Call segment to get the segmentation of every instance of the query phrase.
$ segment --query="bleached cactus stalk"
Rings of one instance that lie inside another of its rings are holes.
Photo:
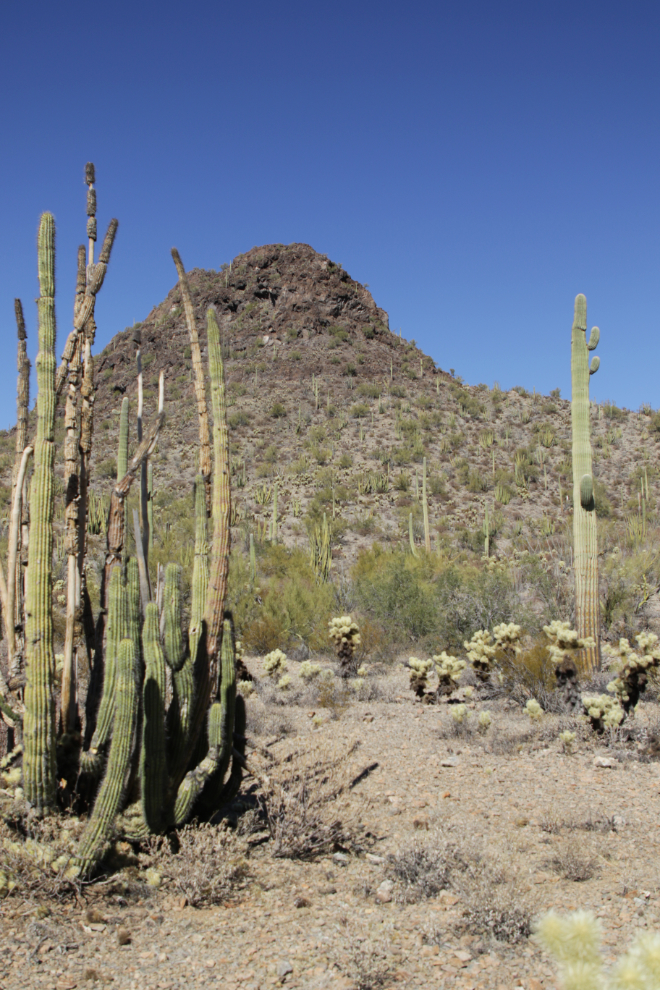
[[[53,541],[52,528],[54,492],[55,344],[56,331],[55,312],[55,222],[50,212],[41,216],[38,239],[38,263],[40,290],[38,302],[39,330],[39,350],[36,361],[38,389],[37,406],[37,435],[35,444],[34,469],[30,492],[31,518],[26,605],[26,672],[24,738],[24,789],[27,802],[39,809],[54,807],[56,788],[54,674],[52,603],[52,561]]]
[[[600,334],[597,327],[593,327],[588,343],[586,338],[587,318],[587,301],[583,294],[576,296],[572,332],[572,400],[571,404],[574,516],[574,562],[576,605],[576,628],[580,638],[592,638],[595,645],[585,650],[583,664],[586,671],[597,670],[600,664],[600,616],[598,586],[597,522],[595,509],[590,426],[589,379],[598,369],[600,361],[596,355],[589,366],[589,352],[597,346]]]

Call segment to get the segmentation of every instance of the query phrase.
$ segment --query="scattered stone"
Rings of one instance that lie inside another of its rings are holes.
[[[120,927],[117,932],[117,940],[120,945],[126,945],[131,943],[131,934],[129,930],[125,928]]]
[[[306,908],[312,905],[309,899],[304,896],[299,896],[294,899],[294,905],[295,909]]]
[[[389,880],[384,880],[379,886],[376,892],[376,900],[380,903],[387,903],[392,902],[394,885],[393,881]]]
[[[385,858],[384,857],[369,853],[366,853],[365,859],[369,862],[373,864],[381,864],[385,862]]]
[[[445,767],[454,767],[458,766],[460,762],[458,758],[459,757],[451,756],[445,758],[440,761],[440,766]]]
[[[593,765],[597,768],[614,768],[616,765],[616,761],[612,758],[608,757],[596,756],[593,761]]]
[[[428,830],[429,826],[429,819],[427,815],[416,815],[413,820],[413,827],[416,829],[421,829]]]
[[[279,980],[282,981],[286,978],[286,976],[293,972],[293,967],[291,963],[287,960],[283,960],[278,963],[277,968],[277,975]]]
[[[344,867],[348,866],[349,862],[349,856],[344,853],[338,852],[332,855],[332,860],[336,865]]]

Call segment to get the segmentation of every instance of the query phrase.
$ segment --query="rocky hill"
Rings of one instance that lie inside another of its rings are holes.
[[[277,541],[307,549],[309,527],[326,515],[332,525],[335,574],[347,573],[361,548],[378,541],[384,546],[409,547],[410,519],[415,545],[423,544],[422,461],[426,460],[432,548],[461,559],[508,558],[530,551],[560,563],[570,564],[571,464],[570,403],[557,396],[530,394],[521,386],[507,392],[484,385],[470,386],[440,369],[411,342],[396,336],[366,287],[353,280],[341,267],[304,244],[257,247],[217,271],[195,269],[188,274],[205,358],[205,311],[215,305],[223,335],[228,390],[234,502],[234,547],[246,548],[249,532],[259,541],[269,539],[277,488]],[[141,340],[147,423],[155,407],[159,371],[165,371],[167,422],[154,458],[155,560],[190,556],[190,492],[196,469],[197,431],[189,341],[177,283],[142,323],[117,334],[96,360],[97,386],[93,489],[107,501],[114,474],[121,399],[130,396],[133,421],[136,404],[136,340]],[[658,470],[652,410],[633,413],[606,405],[594,407],[592,420],[597,502],[603,552],[640,546],[654,519]],[[569,326],[557,329],[557,342],[570,361]],[[6,484],[11,473],[11,435],[3,437]],[[651,559],[643,577],[649,587],[658,579]],[[640,493],[641,480],[649,489],[642,518]]]

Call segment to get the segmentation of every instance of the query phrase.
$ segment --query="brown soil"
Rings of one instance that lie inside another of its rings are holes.
[[[296,748],[345,746],[360,739],[350,772],[365,772],[333,814],[351,823],[355,843],[342,855],[325,854],[309,861],[272,858],[273,844],[260,830],[247,837],[249,876],[223,906],[195,909],[170,884],[155,892],[133,881],[119,897],[117,886],[90,885],[80,904],[28,901],[13,894],[0,904],[0,985],[6,990],[28,987],[67,988],[108,985],[126,990],[167,990],[192,986],[255,990],[283,984],[291,989],[432,987],[480,990],[549,990],[557,985],[552,966],[531,938],[510,944],[476,929],[470,904],[498,903],[506,912],[525,905],[530,912],[592,908],[602,921],[605,958],[613,961],[639,930],[656,929],[660,920],[657,825],[660,820],[657,767],[634,743],[601,743],[579,726],[575,753],[564,755],[556,735],[569,721],[548,715],[534,727],[506,698],[474,703],[469,722],[475,727],[479,710],[489,708],[494,721],[485,736],[472,729],[456,734],[449,705],[425,706],[413,701],[403,672],[367,679],[368,700],[318,707],[318,695],[294,677],[288,698],[263,685],[248,701],[256,746],[250,758],[261,773],[273,773],[273,759],[260,755],[260,748],[276,758]],[[392,876],[387,857],[413,847],[438,851],[446,841],[459,846],[469,863],[483,865],[471,888],[463,886],[460,872],[448,888],[427,898],[395,878],[392,889],[380,885]],[[236,810],[245,822],[260,787],[247,780]],[[635,719],[640,727],[658,725],[657,705],[644,702]]]

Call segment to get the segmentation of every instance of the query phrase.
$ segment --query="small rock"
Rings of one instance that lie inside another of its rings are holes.
[[[281,981],[285,979],[287,975],[291,974],[293,971],[293,967],[291,963],[287,960],[283,960],[278,963],[277,970],[277,975],[279,980]]]
[[[625,826],[626,822],[624,818],[618,815],[614,815],[612,818],[612,823],[615,828],[619,828],[620,827]]]
[[[423,829],[428,830],[429,826],[429,819],[427,815],[417,815],[413,820],[413,827],[416,829]]]
[[[465,964],[470,961],[472,957],[470,953],[465,950],[455,950],[454,955],[461,963]]]
[[[372,715],[365,715],[363,719],[364,722],[370,723],[374,721],[374,716]]]
[[[593,759],[593,765],[597,768],[612,768],[616,766],[616,762],[613,758],[598,756]]]
[[[375,864],[381,864],[385,862],[385,858],[384,857],[369,853],[366,853],[365,859],[369,862]]]
[[[392,901],[394,885],[393,881],[389,880],[384,880],[379,886],[376,892],[376,900],[380,903],[388,903]]]
[[[107,920],[99,910],[93,906],[90,906],[85,912],[85,919],[88,924],[101,924],[106,922]]]
[[[126,945],[131,943],[131,934],[129,930],[123,927],[118,929],[117,934],[117,940],[120,945]]]
[[[344,853],[338,852],[332,855],[332,860],[336,865],[344,867],[348,866],[349,862],[349,856]]]
[[[459,761],[458,757],[447,757],[440,761],[440,765],[443,767],[454,767],[459,765]]]
[[[298,909],[310,907],[311,903],[308,898],[303,896],[299,896],[294,899],[294,907]]]

